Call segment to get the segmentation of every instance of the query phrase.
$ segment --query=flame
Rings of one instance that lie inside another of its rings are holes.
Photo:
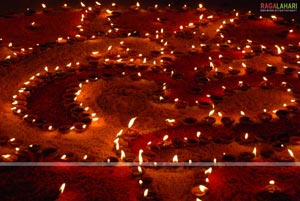
[[[10,158],[11,155],[9,154],[4,154],[6,155],[1,155],[1,157],[6,159]]]
[[[175,123],[177,121],[174,119],[166,119],[165,121],[169,123]]]
[[[209,116],[213,115],[215,111],[214,109],[209,112]]]
[[[276,20],[278,18],[274,15],[273,15],[270,17],[274,20]]]
[[[142,169],[141,166],[138,166],[137,168],[139,173],[142,173]]]
[[[208,188],[207,187],[203,185],[199,185],[199,190],[202,192],[207,192]]]
[[[115,149],[118,150],[119,150],[120,146],[119,148],[119,138],[116,138],[114,141],[115,145]]]
[[[199,131],[197,131],[196,136],[199,138],[201,136],[201,132]]]
[[[213,70],[214,69],[214,65],[212,61],[210,62],[210,66]]]
[[[199,17],[200,21],[201,20],[203,19],[203,15],[202,13]]]
[[[146,197],[148,196],[149,189],[145,189],[143,194],[145,198]]]
[[[200,8],[203,8],[203,5],[201,3],[197,6]]]
[[[277,45],[274,46],[277,48],[277,54],[281,54],[282,53],[281,48]]]
[[[138,7],[140,7],[140,3],[138,2],[136,2],[136,7],[140,8]]]
[[[163,141],[166,141],[169,137],[170,136],[166,135],[163,137]]]
[[[143,159],[142,156],[143,150],[141,148],[139,151],[138,161],[139,159],[139,164],[142,164],[143,163]]]
[[[101,5],[101,3],[97,1],[94,3],[99,6]]]
[[[59,190],[59,191],[61,195],[64,191],[66,184],[67,183],[63,183],[60,187]]]
[[[249,137],[249,134],[247,133],[245,133],[244,138],[246,141]]]
[[[222,118],[223,116],[221,112],[218,112],[218,116]]]
[[[105,11],[109,14],[112,14],[114,12],[108,9]]]
[[[294,154],[292,150],[290,149],[288,149],[288,151],[291,157],[294,158]]]
[[[82,2],[80,2],[81,6],[81,7],[85,7],[86,5]]]
[[[121,157],[120,155],[121,160],[124,160],[126,156],[125,151],[123,150],[121,150]]]
[[[44,10],[46,8],[46,4],[42,3],[41,5]]]
[[[270,180],[269,183],[270,185],[274,185],[275,183],[275,181],[274,180]]]
[[[122,135],[123,131],[123,129],[121,129],[116,135],[116,137],[118,137]]]
[[[65,160],[67,156],[65,154],[60,157],[62,158],[60,159]]]
[[[133,119],[132,117],[128,124],[128,128],[130,129],[133,125],[137,117],[134,117]]]
[[[83,158],[83,160],[87,160],[88,156],[89,155],[84,155]]]
[[[254,155],[255,156],[256,156],[257,150],[255,146],[252,152]]]
[[[212,167],[208,168],[207,170],[205,170],[204,174],[211,174],[212,172]]]
[[[240,114],[243,116],[245,116],[245,112],[244,111],[240,111]]]
[[[173,160],[172,158],[173,163],[178,163],[178,156],[176,155],[174,155]]]

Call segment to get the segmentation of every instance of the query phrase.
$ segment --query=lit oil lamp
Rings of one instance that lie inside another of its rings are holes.
[[[128,124],[128,128],[125,132],[123,138],[126,139],[133,139],[137,138],[140,134],[139,134],[138,130],[132,128],[133,125],[137,117],[132,117],[134,118],[131,118]]]
[[[30,16],[35,14],[37,12],[35,10],[30,8],[26,8],[25,13],[24,11],[25,16]]]
[[[268,122],[272,120],[272,116],[269,112],[268,114],[265,108],[263,112],[264,113],[259,114],[259,119],[263,122]]]
[[[145,169],[140,166],[139,165],[136,169],[136,167],[132,168],[132,170],[131,174],[133,178],[138,179],[142,177],[144,173]]]
[[[130,10],[135,11],[141,10],[140,9],[140,3],[138,2],[137,1],[135,5],[131,5],[130,8]]]
[[[272,15],[271,18],[272,21],[277,24],[283,24],[284,22],[284,18],[282,17],[278,17],[274,15]]]
[[[202,197],[207,194],[208,189],[207,187],[203,185],[198,185],[200,186],[196,186],[192,188],[191,192],[194,196],[198,197]]]
[[[277,70],[278,70],[276,66],[269,64],[267,64],[266,68],[266,72],[269,74],[273,74],[277,72]]]
[[[179,109],[183,109],[187,107],[188,104],[187,101],[181,100],[178,99],[180,98],[176,98],[174,99],[175,107]]]
[[[153,147],[152,145],[151,149],[154,149],[152,148],[157,149],[155,148],[162,149],[167,149],[171,147],[172,143],[172,142],[173,141],[169,140],[169,136],[167,135],[166,134],[163,138],[163,141],[158,143],[156,146],[157,147]]]
[[[19,140],[15,138],[10,138],[8,141],[8,145],[12,146],[13,147],[19,147],[22,143],[23,145],[23,141]]]
[[[239,69],[235,69],[231,67],[230,68],[229,66],[228,71],[231,75],[237,75],[241,72],[240,71]]]
[[[3,162],[17,162],[18,160],[18,156],[14,154],[5,154],[0,156],[0,160]]]
[[[42,6],[42,10],[44,13],[48,13],[52,11],[52,9],[48,8],[45,3],[42,3],[41,6]]]
[[[59,37],[56,41],[57,43],[63,45],[61,44],[65,44],[69,41],[68,40],[61,37]]]
[[[26,27],[31,30],[36,30],[40,28],[40,24],[36,23],[37,22],[32,22]]]
[[[178,125],[175,119],[166,119],[165,121],[166,125],[171,126],[169,127],[173,127],[177,125]]]
[[[141,200],[146,201],[153,201],[157,200],[157,198],[156,193],[152,190],[148,188],[144,190],[143,195],[143,199]]]
[[[213,117],[211,116],[214,114],[215,110],[214,109],[210,111],[208,116],[203,119],[201,123],[204,123],[202,124],[210,126],[213,125],[216,121],[217,120]]]
[[[240,117],[239,122],[242,124],[249,124],[253,122],[251,120],[250,117],[246,116],[244,111],[242,111],[240,112],[242,116]]]
[[[276,161],[283,162],[293,162],[295,161],[295,157],[293,151],[291,149],[287,149],[288,154],[284,153],[278,154],[275,156]]]
[[[72,8],[69,6],[67,6],[69,5],[65,3],[65,4],[62,5],[61,8],[63,11],[68,11]]]
[[[276,185],[274,180],[270,180],[268,185],[266,187],[265,185],[265,189],[267,192],[274,193],[279,192],[282,190]]]
[[[240,136],[239,141],[240,144],[249,144],[255,142],[255,136],[253,135],[249,135],[249,133],[245,133],[245,134]]]
[[[196,11],[201,13],[206,11],[206,9],[203,5],[203,4],[200,3],[197,8]]]
[[[238,84],[238,89],[243,91],[247,91],[250,87],[249,85],[244,83],[243,81],[239,81]]]
[[[90,59],[96,59],[96,60],[101,58],[102,56],[102,54],[98,51],[93,51],[89,56]]]
[[[271,89],[272,87],[272,83],[268,81],[269,80],[265,77],[263,77],[263,80],[260,85],[262,89]]]

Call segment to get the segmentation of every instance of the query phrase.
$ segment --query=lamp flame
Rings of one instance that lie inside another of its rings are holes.
[[[61,195],[64,191],[66,184],[67,183],[63,183],[60,187],[59,190],[59,191]]]
[[[288,149],[288,151],[291,157],[294,158],[294,154],[292,150],[290,149]]]
[[[143,159],[142,156],[143,150],[141,148],[139,151],[138,161],[139,159],[139,164],[142,164],[143,163]]]
[[[178,156],[176,155],[174,155],[173,160],[172,158],[173,163],[178,163]]]
[[[212,172],[212,167],[208,168],[207,171],[206,169],[204,173],[207,174],[211,174]]]
[[[116,137],[120,137],[122,135],[123,131],[123,129],[121,129],[116,135]]]
[[[199,185],[199,190],[202,192],[207,192],[208,188],[207,187],[203,185]]]
[[[169,136],[167,135],[166,134],[163,138],[163,141],[166,141],[167,140]]]
[[[133,119],[132,117],[128,124],[128,128],[130,129],[133,125],[137,117],[134,117]]]

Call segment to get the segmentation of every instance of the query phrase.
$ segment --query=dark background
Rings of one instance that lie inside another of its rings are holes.
[[[264,0],[192,0],[188,1],[178,0],[139,0],[142,8],[145,8],[150,5],[158,4],[161,6],[166,5],[169,3],[176,7],[180,7],[186,4],[195,8],[200,2],[204,4],[207,8],[216,8],[224,10],[231,10],[235,8],[242,11],[246,11],[250,10],[255,13],[265,16],[270,16],[271,14],[275,14],[278,16],[283,16],[287,18],[295,18],[300,20],[300,8],[298,8],[298,12],[290,12],[278,13],[280,12],[272,13],[260,13],[259,11],[261,2],[298,2],[298,7],[300,7],[300,0],[292,0],[280,1],[268,0],[262,1]],[[10,14],[17,12],[22,12],[28,7],[33,8],[38,10],[41,9],[41,3],[45,3],[49,7],[54,8],[58,8],[65,3],[73,7],[80,8],[80,1],[82,1],[87,5],[94,5],[95,0],[0,0],[0,11],[1,15],[5,15]],[[97,0],[104,5],[109,5],[113,2],[117,3],[117,5],[122,5],[126,6],[128,5],[135,4],[137,0],[101,0]]]

